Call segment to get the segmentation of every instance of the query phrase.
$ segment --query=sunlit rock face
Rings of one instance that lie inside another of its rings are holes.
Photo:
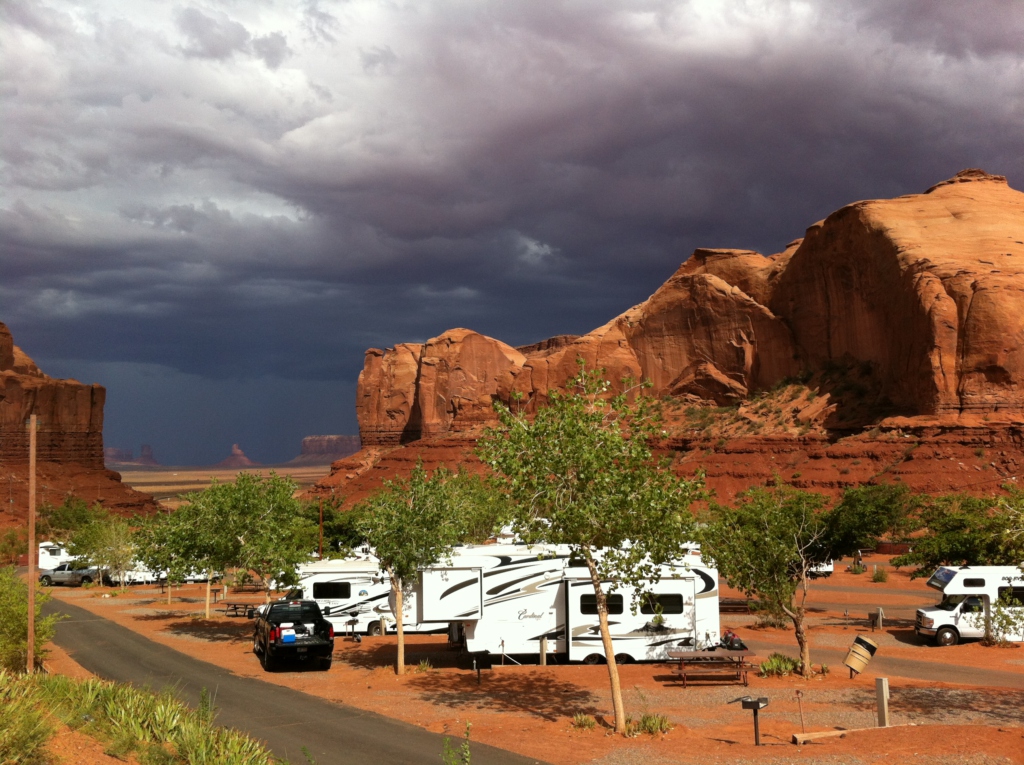
[[[773,256],[738,250],[699,249],[647,300],[582,337],[563,336],[518,349],[466,329],[451,330],[423,344],[403,344],[385,350],[369,349],[358,386],[357,409],[363,445],[396,444],[494,422],[493,401],[510,402],[516,393],[529,412],[545,402],[549,390],[561,388],[577,371],[580,358],[590,368],[600,367],[619,390],[626,380],[649,380],[658,396],[690,395],[721,404],[735,402],[790,377],[815,372],[836,364],[856,365],[893,410],[908,417],[934,417],[962,424],[991,415],[1018,421],[1024,414],[1024,194],[1009,187],[1004,177],[968,169],[921,194],[850,204],[810,227],[804,236]]]

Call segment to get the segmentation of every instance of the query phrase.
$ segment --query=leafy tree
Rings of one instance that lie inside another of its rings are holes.
[[[653,457],[648,443],[660,436],[654,402],[645,396],[610,395],[610,385],[599,371],[586,371],[581,361],[579,374],[567,384],[567,392],[549,391],[550,405],[540,409],[532,420],[501,405],[495,405],[501,426],[488,430],[477,446],[480,458],[492,468],[511,501],[512,527],[524,542],[566,545],[586,563],[595,592],[599,623],[608,669],[617,733],[626,732],[626,720],[608,620],[607,594],[623,583],[640,591],[659,579],[660,565],[684,555],[683,543],[692,538],[693,522],[688,505],[703,494],[702,482],[679,479]]]
[[[50,503],[43,503],[38,514],[37,526],[40,536],[60,544],[68,544],[74,534],[96,520],[105,518],[107,513],[98,503],[91,507],[82,499],[69,494],[59,506],[55,506]]]
[[[3,564],[16,565],[20,555],[27,553],[27,532],[23,527],[6,529],[0,536],[0,560]]]
[[[819,494],[796,490],[786,485],[770,488],[754,488],[738,496],[735,508],[712,504],[701,533],[702,553],[716,564],[720,574],[730,585],[759,600],[769,612],[783,614],[792,621],[800,653],[799,671],[806,676],[812,673],[810,644],[805,625],[806,603],[812,572],[817,566],[850,554],[860,547],[872,544],[898,522],[909,498],[898,492],[849,492],[833,508],[827,508],[827,499]]]
[[[914,493],[904,484],[889,484],[867,485],[848,488],[842,494],[832,519],[831,542],[846,551],[873,547],[884,537],[895,540],[904,538],[917,527],[916,515],[924,501],[923,497]]]
[[[924,529],[924,533],[914,538],[912,551],[892,559],[895,566],[915,565],[911,577],[929,576],[938,566],[981,565],[1017,565],[1024,557],[1024,536],[1013,537],[1014,517],[1024,505],[1024,491],[1012,488],[1009,496],[1004,498],[981,498],[963,494],[947,495],[925,499],[917,517],[919,525]]]
[[[18,575],[13,567],[1,567],[0,572],[0,668],[12,672],[25,671],[27,661],[28,597],[28,584]],[[53,638],[56,624],[62,617],[55,615],[41,617],[42,607],[50,598],[49,594],[37,588],[35,596],[35,639],[34,654],[37,665],[41,665],[46,653],[44,646]]]
[[[420,568],[430,565],[450,555],[455,544],[459,542],[464,529],[461,520],[463,501],[455,487],[454,475],[442,466],[428,475],[419,461],[407,480],[400,479],[386,482],[383,488],[363,502],[358,509],[361,535],[373,548],[382,568],[390,578],[398,638],[396,674],[405,674],[405,653],[403,607],[403,591],[415,582]]]
[[[107,572],[125,588],[126,572],[133,568],[136,552],[136,546],[134,534],[130,524],[126,519],[113,515],[97,517],[74,532],[68,544],[68,552],[78,558],[78,564],[97,567],[102,575]]]
[[[183,581],[187,575],[195,571],[209,571],[212,559],[218,557],[207,550],[202,549],[199,530],[207,526],[190,504],[175,511],[161,512],[142,520],[136,533],[137,559],[153,572],[166,572],[167,601],[170,605],[172,594],[172,583]],[[207,619],[209,606],[207,602]]]
[[[359,505],[346,511],[341,509],[343,498],[332,496],[327,498],[310,501],[303,505],[302,514],[312,524],[319,526],[321,503],[323,514],[323,536],[324,556],[328,558],[337,553],[345,554],[365,543],[360,526],[363,511]]]

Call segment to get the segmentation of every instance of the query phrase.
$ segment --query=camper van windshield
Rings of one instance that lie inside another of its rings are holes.
[[[949,611],[953,611],[965,599],[966,595],[946,595],[937,606],[938,608]]]

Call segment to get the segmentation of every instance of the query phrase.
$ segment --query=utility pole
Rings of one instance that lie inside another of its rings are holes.
[[[323,500],[321,496],[319,503],[319,560],[323,560]]]
[[[35,538],[36,482],[37,415],[31,414],[29,420],[29,472],[28,503],[28,589],[27,672],[31,675],[34,671],[35,614],[35,601],[37,550]]]

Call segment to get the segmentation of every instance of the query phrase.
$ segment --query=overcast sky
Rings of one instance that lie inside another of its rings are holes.
[[[355,433],[354,387],[366,348],[427,339],[450,327],[467,326],[516,345],[589,330],[650,295],[698,245],[776,251],[845,202],[921,191],[965,167],[983,167],[1024,188],[1024,5],[1013,0],[963,3],[924,0],[827,2],[608,2],[239,0],[224,2],[2,0],[0,15],[0,319],[48,373],[107,385],[106,443],[133,450],[148,442],[164,464],[208,464],[225,457],[234,441],[262,463],[295,456],[303,434]]]

